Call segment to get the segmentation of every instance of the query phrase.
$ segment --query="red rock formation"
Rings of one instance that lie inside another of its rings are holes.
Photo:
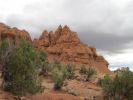
[[[56,58],[57,60],[58,58],[61,62],[68,63],[72,63],[77,65],[82,64],[86,64],[86,65],[95,67],[99,72],[103,72],[106,73],[110,72],[108,68],[108,63],[103,57],[98,55],[96,52],[96,48],[95,48],[91,46],[85,45],[87,44],[82,43],[78,37],[77,33],[70,30],[71,29],[67,26],[64,26],[63,29],[60,25],[57,30],[54,32],[50,32],[44,31],[42,34],[39,39],[35,39],[33,42],[36,47],[47,52],[48,53],[48,57],[49,61],[51,61]]]
[[[48,60],[51,61],[56,58],[57,59],[64,63],[72,63],[78,65],[82,64],[86,64],[86,65],[95,67],[98,71],[103,72],[109,72],[108,67],[108,62],[101,56],[97,55],[96,50],[95,48],[87,45],[81,42],[76,32],[71,31],[69,27],[68,26],[64,26],[62,29],[62,26],[59,26],[57,30],[54,32],[48,32],[45,30],[42,34],[39,39],[35,39],[33,42],[33,43],[35,46],[36,47],[47,52],[48,54]],[[25,39],[29,41],[32,41],[30,36],[28,32],[24,30],[20,30],[16,28],[12,28],[2,23],[0,23],[0,41],[3,39],[7,39],[5,38],[18,40],[21,39]]]
[[[19,38],[24,39],[31,41],[31,38],[28,32],[24,30],[20,30],[14,27],[15,28],[12,28],[2,23],[0,23],[0,40],[7,38],[10,39],[10,38],[13,39],[21,39]]]
[[[82,100],[80,98],[80,97],[75,96],[68,94],[64,94],[50,93],[47,93],[43,94],[37,94],[31,97],[32,98],[28,100]],[[46,99],[44,99],[44,98],[45,98]]]

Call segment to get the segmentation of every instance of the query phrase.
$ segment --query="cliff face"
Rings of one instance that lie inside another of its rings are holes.
[[[95,67],[99,72],[106,73],[110,72],[108,68],[108,63],[104,58],[104,57],[98,55],[95,48],[91,46],[85,45],[87,44],[82,43],[78,37],[77,33],[70,30],[71,29],[67,26],[64,26],[63,29],[60,25],[57,30],[54,32],[48,32],[45,30],[42,34],[39,39],[35,39],[33,42],[36,48],[46,51],[48,54],[48,60],[51,61],[54,59],[59,59],[61,62],[66,63],[72,63],[78,65],[82,64],[86,64],[86,65]]]
[[[63,63],[70,63],[78,65],[85,64],[89,66],[92,66],[96,68],[99,72],[106,73],[110,72],[108,68],[108,63],[104,58],[104,57],[98,55],[95,48],[91,46],[85,45],[87,44],[82,43],[78,37],[77,33],[70,30],[71,29],[67,26],[64,26],[62,29],[62,26],[59,26],[57,30],[54,32],[49,32],[45,30],[42,34],[39,39],[34,39],[34,41],[32,41],[30,36],[28,32],[24,30],[21,30],[17,28],[12,28],[2,23],[0,23],[0,41],[6,39],[10,39],[18,41],[20,39],[25,39],[29,41],[33,42],[34,46],[40,50],[46,51],[48,54],[48,60],[51,61],[54,59],[58,59],[59,60]]]
[[[15,28],[12,28],[2,23],[0,23],[0,41],[4,39],[11,39],[16,40],[21,39],[25,39],[29,41],[31,41],[31,38],[28,32],[24,30],[20,30],[14,27]]]

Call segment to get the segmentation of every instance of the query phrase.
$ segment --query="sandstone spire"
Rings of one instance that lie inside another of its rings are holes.
[[[48,60],[51,61],[55,58],[60,60],[61,62],[66,63],[73,63],[77,65],[86,64],[86,65],[95,67],[99,72],[109,72],[108,67],[108,62],[101,56],[97,55],[96,49],[95,48],[82,43],[79,38],[76,32],[71,31],[69,27],[66,24],[62,29],[62,26],[60,25],[55,32],[49,33],[45,31],[46,32],[43,32],[41,37],[44,36],[44,37],[39,39],[35,41],[34,42],[35,46],[40,49],[46,51],[48,54]]]
[[[42,34],[39,39],[45,39],[48,35],[49,34],[47,30],[44,30],[42,33]]]
[[[68,31],[66,32],[70,31],[69,32],[71,31],[69,27],[66,25],[63,27],[63,31]]]

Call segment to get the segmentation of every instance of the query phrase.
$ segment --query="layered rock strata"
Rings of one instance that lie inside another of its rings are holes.
[[[33,42],[35,46],[35,47],[39,49],[47,52],[48,54],[48,60],[51,61],[54,59],[57,59],[64,63],[70,63],[78,65],[84,64],[90,66],[95,67],[99,72],[103,72],[107,73],[109,72],[108,67],[108,63],[104,58],[103,56],[99,56],[96,51],[96,48],[87,45],[81,42],[76,32],[73,32],[68,26],[64,26],[62,29],[62,26],[59,26],[57,30],[54,32],[49,32],[46,30],[43,32],[39,39],[35,39]]]

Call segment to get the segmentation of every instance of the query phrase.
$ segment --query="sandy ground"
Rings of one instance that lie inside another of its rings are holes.
[[[42,83],[43,86],[46,87],[43,93],[39,93],[32,96],[28,96],[21,99],[17,99],[16,96],[14,96],[11,94],[7,92],[3,91],[0,88],[0,100],[85,100],[84,98],[86,98],[86,100],[99,100],[103,100],[101,94],[102,96],[102,89],[94,84],[92,81],[94,81],[93,77],[90,82],[86,82],[82,80],[69,80],[65,81],[65,86],[63,86],[61,91],[54,91],[53,88],[54,84],[52,80],[48,77],[44,77],[44,79]],[[1,84],[1,80],[0,78],[0,82]]]

